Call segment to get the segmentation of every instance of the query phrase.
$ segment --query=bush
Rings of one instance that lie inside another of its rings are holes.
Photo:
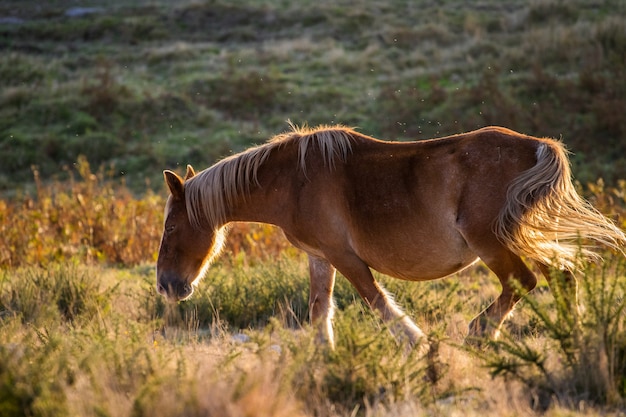
[[[544,410],[556,403],[562,406],[577,408],[583,403],[602,406],[621,407],[626,403],[626,305],[623,301],[626,294],[626,259],[618,257],[606,265],[590,265],[581,278],[581,313],[572,301],[571,287],[564,284],[559,274],[555,272],[551,289],[555,299],[546,305],[541,304],[531,296],[525,297],[525,303],[531,310],[537,327],[536,332],[543,335],[546,339],[541,341],[530,338],[518,339],[504,332],[502,339],[492,343],[493,351],[479,353],[492,375],[522,382],[530,392],[535,408]]]
[[[256,120],[261,116],[285,109],[288,105],[286,101],[288,97],[287,91],[281,81],[278,73],[268,72],[261,73],[255,71],[246,73],[238,72],[233,68],[229,68],[224,75],[217,78],[198,79],[190,84],[188,94],[197,102],[222,111],[230,117],[248,120]]]
[[[45,264],[71,259],[79,259],[84,262],[106,261],[110,263],[132,265],[156,259],[161,230],[163,199],[149,192],[143,199],[137,199],[124,187],[117,188],[107,180],[104,173],[94,174],[85,158],[79,158],[76,167],[77,172],[67,170],[71,178],[78,173],[78,180],[73,179],[67,184],[58,183],[47,186],[42,183],[37,170],[33,170],[38,191],[36,198],[26,196],[20,201],[9,203],[2,201],[0,215],[0,266],[18,266],[28,264]]]
[[[111,295],[115,289],[110,289],[105,291],[100,288],[100,281],[96,279],[86,271],[73,266],[64,266],[56,264],[50,265],[45,269],[33,268],[9,271],[2,271],[0,275],[0,310],[6,315],[19,317],[24,323],[38,323],[38,326],[57,319],[67,322],[73,322],[79,320],[89,321],[94,319],[101,313],[110,309]]]

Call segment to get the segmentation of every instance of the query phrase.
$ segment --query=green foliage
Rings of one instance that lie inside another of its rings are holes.
[[[433,346],[434,351],[423,357],[417,349],[411,351],[407,354],[406,347],[394,340],[388,330],[384,327],[376,331],[378,318],[368,311],[363,311],[364,306],[354,305],[341,312],[341,318],[336,321],[337,339],[336,349],[328,354],[324,368],[325,372],[322,382],[322,388],[330,401],[348,407],[354,404],[374,403],[382,401],[397,400],[404,398],[419,398],[422,402],[427,403],[442,394],[438,389],[437,383],[442,377],[442,370],[431,359],[436,359],[436,341]]]
[[[37,341],[30,336],[15,343],[0,346],[0,414],[8,417],[29,415],[36,416],[69,416],[66,399],[62,391],[63,384],[68,380],[72,379],[71,371],[66,367],[68,358],[63,355],[59,355],[59,346],[61,342],[58,336],[51,336],[46,333],[39,333]],[[0,325],[0,331],[6,334],[6,327],[13,325],[4,321]]]
[[[300,256],[289,256],[284,253],[278,253],[262,262],[252,259],[243,251],[231,260],[227,258],[212,265],[207,275],[189,300],[179,304],[175,310],[167,310],[161,300],[155,308],[162,313],[167,313],[170,324],[186,327],[195,326],[205,329],[217,324],[223,324],[232,329],[260,328],[266,325],[271,318],[280,317],[282,321],[292,327],[299,327],[308,321],[308,299],[309,281],[306,257]],[[335,302],[342,308],[354,303],[359,297],[349,283],[342,277],[338,277],[335,293]]]
[[[300,257],[289,257],[286,251],[278,261],[249,259],[240,253],[232,263],[217,264],[190,301],[174,306],[164,306],[154,290],[154,268],[146,266],[120,270],[64,265],[3,271],[0,282],[0,411],[4,415],[212,415],[329,415],[390,415],[398,404],[414,404],[411,409],[446,414],[459,406],[472,415],[493,400],[494,381],[479,382],[484,366],[496,377],[519,381],[525,386],[521,400],[532,401],[536,409],[556,403],[576,409],[581,402],[596,407],[606,403],[619,410],[623,404],[624,386],[624,261],[613,257],[607,268],[591,267],[580,287],[585,314],[577,316],[560,292],[566,289],[554,284],[555,302],[551,296],[531,295],[523,302],[534,318],[533,335],[513,336],[505,332],[493,350],[474,356],[455,346],[463,338],[452,329],[455,315],[476,313],[481,294],[498,291],[482,273],[465,273],[458,282],[404,283],[389,280],[386,285],[429,332],[431,347],[427,353],[409,349],[394,339],[379,318],[349,292],[345,279],[338,277],[338,304],[342,305],[335,317],[336,349],[330,350],[316,341],[316,331],[306,324],[306,269]],[[249,340],[231,339],[231,332],[240,332],[242,326]],[[515,415],[497,408],[488,415]]]
[[[193,81],[189,88],[189,92],[195,101],[223,112],[231,117],[247,119],[257,119],[261,116],[265,116],[281,108],[287,108],[289,104],[289,97],[285,87],[281,82],[279,74],[250,72],[239,74],[235,68],[228,68],[225,73],[211,79],[198,79]]]
[[[184,308],[193,308],[210,316],[198,318],[203,327],[210,323],[213,314],[233,328],[242,328],[263,326],[282,309],[285,315],[292,311],[297,321],[302,322],[306,320],[308,301],[308,280],[302,263],[291,261],[282,256],[273,262],[247,266],[242,264],[232,267],[214,267],[198,290],[198,296],[191,299],[188,307],[186,302],[180,305]]]
[[[534,2],[530,5],[528,19],[529,25],[540,25],[549,22],[553,23],[564,22],[574,22],[578,16],[578,15],[575,5],[570,2],[566,2],[558,0],[549,0],[547,1],[542,1]]]
[[[313,338],[300,335],[285,334],[281,324],[274,320],[270,323],[269,332],[278,330],[280,339],[286,349],[280,354],[293,363],[287,373],[296,391],[310,409],[317,409],[322,404],[316,404],[317,398],[310,398],[310,392],[316,392],[343,414],[355,413],[359,410],[373,404],[400,401],[406,398],[411,398],[427,404],[442,396],[450,395],[450,387],[438,383],[443,377],[445,370],[438,361],[436,345],[429,355],[424,356],[418,350],[408,351],[404,345],[397,343],[386,328],[380,328],[376,323],[378,318],[363,305],[353,304],[341,312],[335,321],[337,335],[335,350],[319,348]],[[260,345],[269,344],[273,339],[261,334]]]
[[[9,53],[0,63],[0,82],[4,86],[18,86],[26,84],[36,84],[42,81],[46,75],[44,71],[45,63],[37,57],[18,53]]]

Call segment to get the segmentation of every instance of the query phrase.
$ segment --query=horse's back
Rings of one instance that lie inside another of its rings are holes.
[[[485,128],[474,132],[437,139],[414,142],[398,142],[364,141],[354,148],[354,153],[344,166],[343,171],[336,174],[347,178],[343,183],[345,194],[353,211],[363,211],[364,216],[402,214],[406,212],[417,212],[423,214],[440,214],[458,212],[458,207],[471,201],[474,206],[496,206],[504,201],[509,183],[522,172],[532,167],[536,162],[536,150],[544,140],[521,135],[504,128]]]

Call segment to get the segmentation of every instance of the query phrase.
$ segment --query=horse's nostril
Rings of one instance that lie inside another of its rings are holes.
[[[183,292],[181,295],[181,299],[186,299],[190,297],[194,290],[191,284],[185,284],[183,287]]]
[[[194,290],[193,286],[189,283],[187,283],[175,276],[165,274],[157,278],[156,288],[157,292],[165,297],[172,302],[185,300],[190,297]]]

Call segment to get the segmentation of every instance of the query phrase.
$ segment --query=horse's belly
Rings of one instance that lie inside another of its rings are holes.
[[[413,281],[420,281],[441,278],[459,271],[476,262],[479,258],[467,246],[463,238],[459,234],[458,238],[439,240],[435,239],[427,240],[422,240],[417,244],[400,244],[396,246],[387,242],[374,251],[368,250],[360,256],[370,267],[384,274],[398,278]]]
[[[385,274],[393,277],[411,281],[422,281],[431,280],[444,277],[455,273],[471,265],[477,261],[478,257],[474,256],[465,258],[441,259],[434,264],[432,260],[422,259],[417,259],[412,263],[406,263],[398,262],[392,265],[386,263],[378,265],[374,262],[370,265],[373,269]]]

